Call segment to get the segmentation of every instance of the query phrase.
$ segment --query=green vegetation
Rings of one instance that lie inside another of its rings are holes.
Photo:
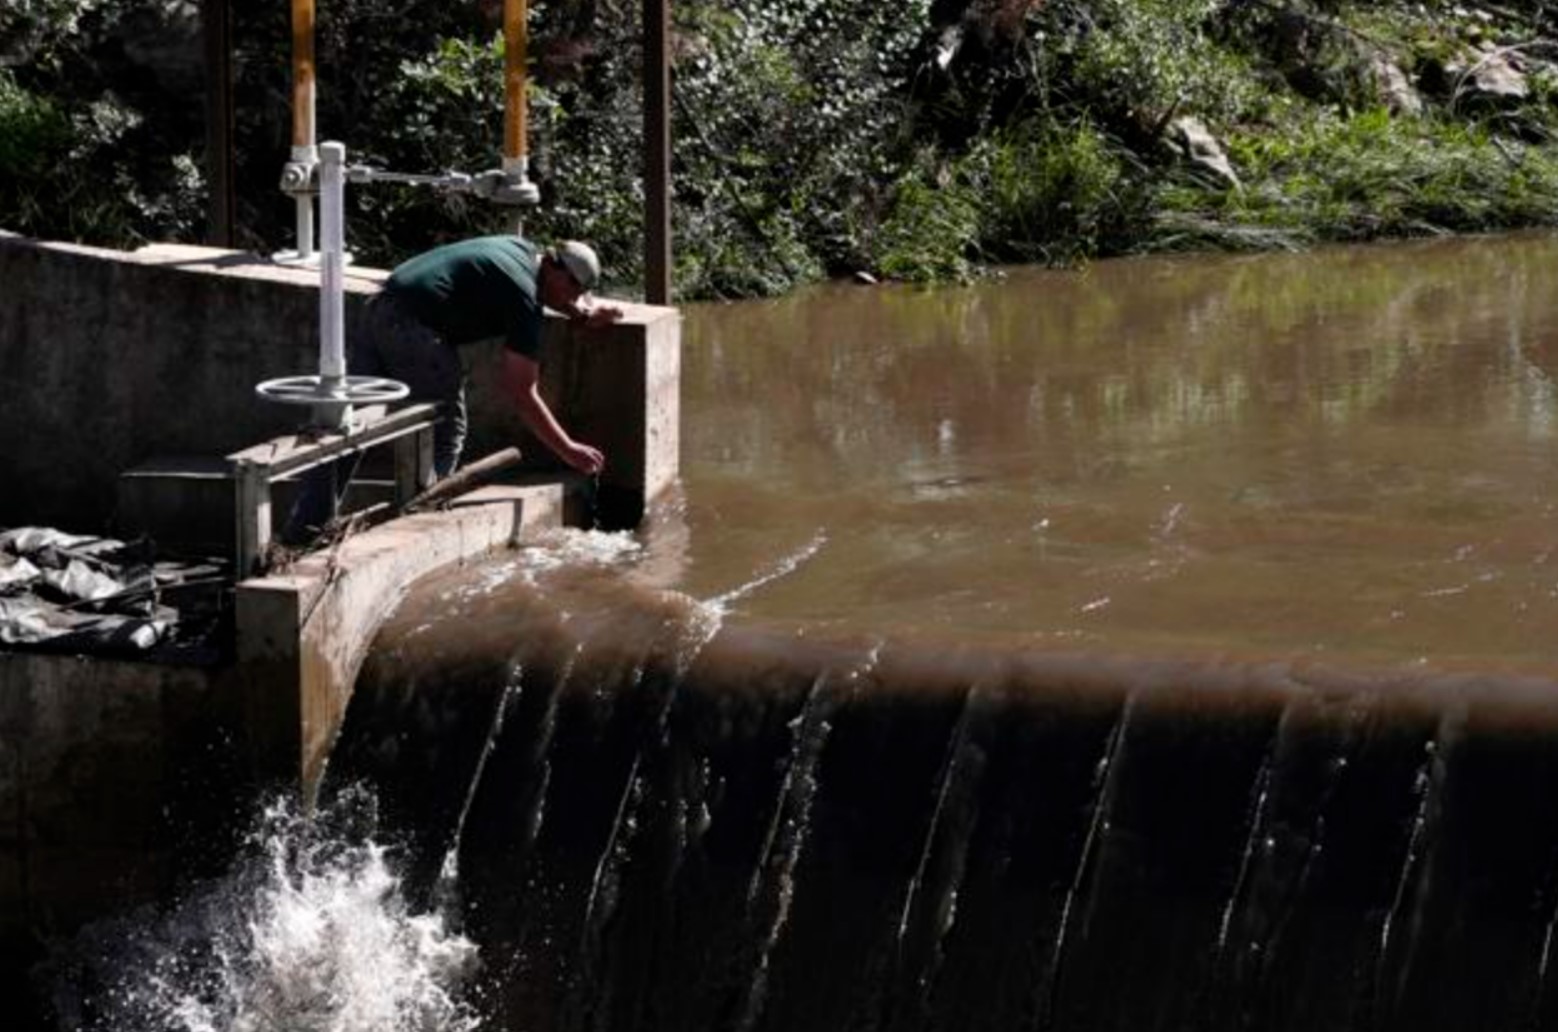
[[[676,282],[683,298],[774,294],[806,280],[861,271],[907,280],[961,279],[1002,262],[1074,263],[1105,255],[1197,248],[1259,248],[1552,224],[1558,201],[1558,10],[1526,0],[897,0],[680,0],[675,4]],[[204,196],[197,5],[168,0],[20,0],[0,22],[0,227],[33,235],[112,245],[202,237]],[[320,136],[345,138],[355,159],[402,171],[481,170],[495,166],[502,107],[500,3],[435,0],[328,0],[319,4]],[[589,236],[608,258],[608,277],[629,290],[638,281],[642,209],[638,3],[534,1],[532,15],[532,162],[544,203],[526,222],[533,236]],[[288,4],[236,4],[239,242],[264,253],[290,243],[290,201],[275,188],[288,145]],[[384,265],[437,241],[497,228],[498,214],[477,202],[412,188],[376,187],[352,191],[351,243],[362,259]]]
[[[1501,139],[1484,124],[1395,118],[1382,107],[1351,113],[1313,112],[1292,121],[1289,138],[1241,130],[1229,138],[1230,152],[1251,185],[1242,190],[1212,193],[1193,187],[1165,185],[1157,193],[1161,227],[1178,227],[1193,240],[1237,246],[1241,238],[1296,246],[1316,240],[1350,240],[1501,229],[1550,223],[1558,212],[1558,150]],[[1153,241],[1160,245],[1173,241],[1158,235]]]

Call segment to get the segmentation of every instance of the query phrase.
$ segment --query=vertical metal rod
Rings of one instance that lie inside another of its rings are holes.
[[[314,211],[314,195],[310,192],[302,192],[296,197],[295,212],[295,237],[297,244],[296,258],[301,261],[311,259],[315,256]],[[310,147],[310,156],[306,158],[298,158],[294,150],[294,160],[306,161],[312,166],[315,162],[315,155]]]
[[[316,142],[315,133],[315,13],[313,0],[292,0],[292,102],[292,144],[294,149],[301,147],[312,148]]]
[[[233,131],[231,0],[202,0],[202,20],[206,92],[205,133],[205,161],[208,186],[207,217],[207,239],[210,244],[231,248],[235,239],[235,211]]]
[[[643,0],[645,171],[645,300],[652,304],[669,304],[672,291],[672,252],[670,211],[671,153],[670,110],[671,85],[669,52],[670,0]]]
[[[340,142],[327,142],[320,147],[321,217],[320,349],[320,375],[325,387],[338,387],[346,375],[344,344],[344,170],[346,150]]]
[[[527,91],[528,69],[528,0],[505,0],[504,20],[505,84],[505,110],[502,170],[505,176],[523,182],[528,181],[528,100]],[[523,219],[517,206],[513,213],[513,233],[523,235]]]
[[[317,161],[316,141],[315,22],[314,0],[291,0],[293,76],[292,90],[293,110],[291,159],[310,168]],[[313,197],[311,191],[303,190],[296,195],[296,258],[300,261],[311,259],[315,251]]]

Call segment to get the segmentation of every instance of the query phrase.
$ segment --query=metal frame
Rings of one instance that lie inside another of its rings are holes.
[[[670,211],[670,72],[669,49],[671,0],[642,0],[644,32],[645,223],[645,299],[654,304],[671,303],[673,262]],[[314,0],[291,0],[292,32],[292,149],[281,177],[281,191],[294,199],[296,247],[272,256],[277,263],[312,267],[320,261],[315,239],[314,208],[318,193],[315,106]],[[516,211],[515,230],[521,229],[518,212],[539,202],[539,192],[529,177],[525,97],[528,0],[505,0],[504,31],[506,44],[504,142],[501,167],[472,177],[455,172],[446,177],[414,177],[428,184],[475,193]],[[212,189],[209,233],[214,243],[232,245],[235,203],[232,190],[231,0],[202,0],[207,59],[207,166]],[[374,178],[388,180],[391,174],[378,172]],[[488,181],[473,187],[474,179]]]
[[[424,489],[433,472],[432,428],[438,419],[438,405],[423,403],[409,405],[388,414],[381,405],[358,410],[359,422],[345,432],[282,436],[226,456],[235,484],[236,553],[235,570],[241,579],[259,570],[272,540],[271,484],[277,479],[306,471],[388,442],[395,445],[395,504],[402,507]]]

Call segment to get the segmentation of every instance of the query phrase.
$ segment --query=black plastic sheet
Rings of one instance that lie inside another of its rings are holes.
[[[180,598],[191,599],[191,586],[205,589],[199,609],[207,616],[211,591],[226,584],[222,570],[214,564],[158,560],[150,541],[124,542],[108,538],[71,534],[51,528],[26,527],[0,531],[0,647],[41,649],[85,653],[145,653],[172,642],[181,626]]]

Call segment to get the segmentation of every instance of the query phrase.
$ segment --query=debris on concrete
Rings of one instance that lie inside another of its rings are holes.
[[[191,562],[159,558],[149,540],[132,543],[40,527],[0,530],[0,648],[20,648],[83,654],[152,654],[186,650],[194,643],[207,644],[223,610],[222,597],[232,584],[221,564],[212,560]]]

